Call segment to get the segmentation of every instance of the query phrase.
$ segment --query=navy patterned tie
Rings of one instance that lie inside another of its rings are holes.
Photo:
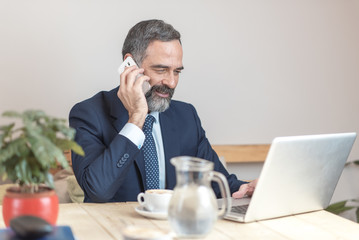
[[[159,167],[157,153],[155,144],[154,139],[152,133],[152,129],[155,119],[152,115],[148,115],[146,118],[143,128],[143,130],[145,135],[145,139],[143,147],[144,153],[145,168],[146,176],[147,189],[159,189]]]

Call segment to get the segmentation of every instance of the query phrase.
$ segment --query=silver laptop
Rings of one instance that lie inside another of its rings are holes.
[[[232,199],[232,208],[225,218],[231,220],[243,222],[249,222],[266,219],[274,218],[325,209],[329,204],[350,152],[356,137],[356,133],[340,133],[338,134],[308,135],[304,136],[282,137],[275,138],[272,143],[259,178],[254,194],[251,198],[237,199]],[[246,213],[240,213],[241,209],[246,209]]]

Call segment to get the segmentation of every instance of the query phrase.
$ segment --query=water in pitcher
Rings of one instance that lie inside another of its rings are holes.
[[[198,187],[197,185],[192,184],[178,190],[173,196],[171,202],[174,202],[176,204],[171,204],[169,208],[169,216],[176,216],[169,219],[171,224],[174,230],[179,236],[194,237],[201,237],[209,233],[217,219],[217,211],[214,210],[217,208],[217,203],[218,202],[214,201],[215,197],[212,191],[208,191],[207,187],[202,186]]]
[[[209,233],[216,221],[218,216],[223,216],[224,210],[218,213],[218,207],[215,195],[211,186],[211,182],[213,181],[217,182],[220,186],[222,196],[226,199],[229,195],[229,189],[227,181],[223,174],[213,171],[213,162],[202,159],[191,157],[176,157],[171,159],[171,163],[176,167],[176,176],[177,182],[170,203],[168,211],[168,218],[171,226],[175,233],[180,237],[188,237],[192,238],[197,237],[203,237]],[[226,208],[229,206],[227,202]]]

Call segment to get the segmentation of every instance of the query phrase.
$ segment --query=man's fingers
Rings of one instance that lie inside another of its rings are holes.
[[[252,196],[256,187],[258,180],[259,179],[256,179],[246,184],[242,184],[237,192],[234,192],[232,195],[233,198],[243,198],[245,196]]]
[[[134,85],[138,85],[142,86],[146,80],[148,83],[150,79],[150,77],[146,75],[141,75],[143,76],[138,77],[134,84]]]
[[[120,75],[120,87],[121,85],[124,87],[128,87],[132,88],[132,87],[134,84],[138,75],[143,73],[144,71],[145,70],[141,68],[137,68],[136,66],[132,66],[130,67],[126,67],[125,71]]]
[[[232,195],[233,198],[242,198],[244,195],[238,191],[236,193],[235,191]]]
[[[126,79],[126,83],[128,86],[128,87],[132,88],[133,86],[136,82],[137,77],[138,75],[143,73],[144,69],[140,68],[140,69],[138,68],[136,69],[134,69],[127,74]]]
[[[234,192],[232,195],[233,198],[241,198],[245,196],[248,191],[249,185],[247,184],[242,184],[237,192]]]
[[[124,71],[120,74],[120,83],[121,85],[125,85],[127,82],[127,77],[130,72],[137,68],[136,66],[132,66],[130,67],[126,67]]]

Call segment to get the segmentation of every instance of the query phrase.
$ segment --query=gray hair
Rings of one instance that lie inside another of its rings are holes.
[[[154,41],[158,40],[166,42],[174,40],[180,40],[181,35],[178,31],[174,29],[172,25],[168,24],[161,20],[153,19],[151,20],[141,21],[131,28],[128,33],[123,45],[122,52],[123,58],[128,53],[132,54],[133,58],[140,67],[142,62],[146,55],[146,50],[149,44]]]

